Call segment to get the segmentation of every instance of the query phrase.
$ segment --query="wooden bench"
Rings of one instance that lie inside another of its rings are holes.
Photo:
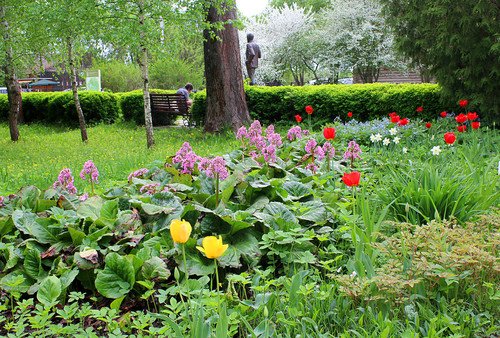
[[[164,125],[171,125],[174,123],[177,116],[182,116],[183,122],[185,126],[191,125],[191,114],[188,108],[185,97],[181,94],[150,94],[151,110],[153,122],[153,126]]]

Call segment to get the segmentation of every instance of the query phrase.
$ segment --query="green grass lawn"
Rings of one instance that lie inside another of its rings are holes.
[[[20,125],[20,140],[16,143],[10,142],[9,129],[7,123],[0,123],[0,195],[14,193],[24,186],[35,185],[44,190],[55,181],[60,170],[66,167],[70,168],[75,178],[77,188],[81,190],[88,187],[78,176],[84,162],[90,159],[94,161],[100,172],[100,183],[97,188],[102,191],[119,182],[125,182],[129,173],[139,168],[147,166],[156,160],[164,161],[168,156],[174,155],[184,142],[189,141],[197,155],[203,156],[224,154],[237,147],[238,142],[232,134],[210,135],[203,133],[200,129],[172,128],[155,129],[155,147],[147,150],[145,128],[129,124],[99,125],[88,129],[89,140],[88,144],[81,143],[80,130],[44,125]]]

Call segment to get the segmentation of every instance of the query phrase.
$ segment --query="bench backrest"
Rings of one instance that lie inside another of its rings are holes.
[[[187,103],[185,97],[181,94],[150,94],[151,106],[152,112],[165,113],[176,115],[187,115],[188,111]]]

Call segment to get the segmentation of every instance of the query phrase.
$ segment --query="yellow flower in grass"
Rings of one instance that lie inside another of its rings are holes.
[[[227,249],[229,244],[223,244],[221,236],[217,237],[213,236],[206,236],[202,241],[202,247],[198,246],[197,247],[198,250],[205,254],[206,257],[210,259],[216,259],[222,256]]]
[[[187,242],[190,236],[192,229],[190,223],[184,220],[175,219],[171,221],[170,227],[170,231],[172,238],[175,243],[178,243],[183,244]]]

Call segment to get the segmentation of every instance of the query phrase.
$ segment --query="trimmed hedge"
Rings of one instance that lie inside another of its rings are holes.
[[[459,109],[456,105],[443,102],[440,86],[433,84],[361,84],[357,85],[328,85],[297,87],[293,86],[268,87],[246,86],[245,89],[251,118],[261,120],[264,124],[277,123],[289,124],[294,121],[294,115],[299,114],[305,117],[304,107],[309,104],[315,108],[312,121],[315,126],[320,126],[333,121],[337,116],[345,121],[347,112],[352,111],[357,121],[364,121],[387,116],[389,112],[396,111],[401,117],[429,119],[436,118],[441,111]],[[121,111],[125,120],[144,125],[143,95],[141,90],[124,93],[81,92],[80,96],[85,116],[89,123],[104,122],[112,122],[118,119]],[[23,93],[23,108],[26,122],[38,121],[51,122],[64,122],[75,125],[77,121],[72,94],[67,92],[64,93]],[[201,91],[193,95],[192,115],[196,125],[202,125],[206,109],[206,91]],[[0,118],[6,120],[8,115],[7,95],[0,95]],[[153,90],[152,93],[175,93],[174,90]],[[416,112],[417,106],[423,106],[425,110],[421,113]]]
[[[72,92],[39,92],[35,93],[22,93],[23,101],[22,106],[25,122],[29,123],[34,122],[59,123],[70,125],[78,125],[78,120]],[[112,93],[100,92],[91,92],[81,91],[79,95],[81,106],[87,123],[92,124],[103,122],[108,123],[112,123],[120,118],[120,112],[118,102],[118,96]],[[7,120],[9,108],[8,104],[7,95],[0,95],[0,119]]]

